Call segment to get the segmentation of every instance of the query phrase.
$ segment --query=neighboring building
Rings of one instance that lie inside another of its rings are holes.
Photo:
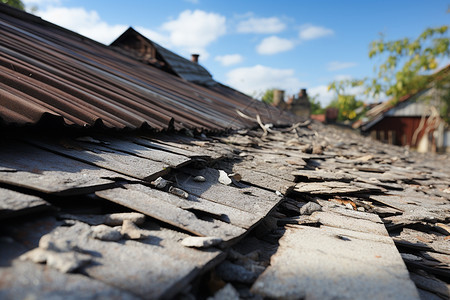
[[[309,118],[310,114],[310,104],[306,90],[307,89],[301,89],[297,97],[294,97],[290,106],[290,111],[301,118],[305,119]]]
[[[272,105],[280,109],[292,112],[294,115],[298,116],[302,119],[309,119],[311,110],[310,105],[309,99],[307,94],[306,89],[301,89],[297,96],[291,96],[286,103],[284,100],[284,91],[280,90],[274,89],[273,101]]]
[[[440,109],[443,104],[441,97],[445,91],[432,85],[430,87],[414,94],[409,95],[402,98],[394,106],[389,102],[382,103],[374,107],[366,113],[369,120],[364,123],[360,127],[362,131],[370,134],[374,139],[394,145],[409,146],[420,152],[448,152],[450,149],[450,130],[448,125],[439,116]],[[448,75],[449,66],[435,74]]]
[[[284,90],[274,89],[273,92],[273,100],[272,105],[280,109],[284,110],[288,109],[287,104],[284,100],[285,92]]]
[[[178,76],[188,81],[206,86],[212,86],[217,85],[217,82],[213,80],[212,75],[198,63],[199,55],[197,54],[192,54],[192,59],[190,61],[148,39],[137,31],[130,27],[119,37],[113,42],[112,42],[110,46],[116,49],[124,50],[125,54],[131,54],[135,57],[144,62],[155,66],[165,71]]]
[[[325,117],[326,123],[334,123],[337,121],[338,115],[339,112],[337,108],[333,107],[327,107],[325,111]]]

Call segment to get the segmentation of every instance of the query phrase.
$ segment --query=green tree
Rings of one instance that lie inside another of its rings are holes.
[[[443,102],[439,112],[444,120],[449,121],[450,95],[448,91],[450,80],[448,72],[443,74],[438,73],[430,75],[438,66],[438,62],[450,58],[450,42],[448,26],[443,26],[427,29],[415,39],[406,38],[392,41],[385,41],[383,36],[370,43],[369,58],[381,57],[382,63],[375,67],[375,76],[371,78],[365,78],[361,80],[344,81],[332,82],[329,86],[329,90],[334,90],[337,94],[337,99],[331,103],[334,107],[346,109],[338,114],[341,120],[346,118],[351,119],[359,117],[354,107],[358,102],[355,95],[348,92],[351,87],[364,86],[364,94],[376,98],[386,95],[391,98],[392,104],[396,104],[401,97],[415,93],[432,85],[441,90]],[[356,115],[350,112],[355,111]]]
[[[392,41],[385,41],[383,36],[371,43],[369,54],[369,58],[380,57],[384,58],[384,62],[375,69],[376,73],[375,77],[371,79],[366,79],[366,93],[373,96],[378,96],[384,94],[391,97],[395,103],[403,96],[419,91],[426,87],[430,82],[429,73],[437,68],[439,60],[450,57],[450,39],[448,36],[448,26],[442,26],[427,29],[415,39],[406,38]]]
[[[364,106],[364,102],[360,100],[357,100],[357,95],[350,93],[351,89],[362,85],[362,81],[358,80],[343,80],[339,81],[334,81],[328,86],[328,90],[331,90],[335,92],[337,96],[327,107],[333,107],[338,109],[338,121],[343,121],[347,120],[354,121],[360,118],[365,113]]]
[[[1,3],[6,4],[10,6],[14,7],[21,10],[25,10],[25,6],[21,0],[0,0]]]
[[[325,112],[325,108],[323,108],[319,100],[318,101],[318,96],[314,96],[309,98],[310,103],[311,113],[313,115],[322,114]]]
[[[267,89],[261,99],[264,102],[268,104],[272,104],[273,103],[273,99],[274,89]]]
[[[434,75],[434,83],[435,87],[440,93],[441,102],[439,109],[440,117],[448,124],[450,124],[450,73],[449,75],[450,70],[442,70],[442,71]]]

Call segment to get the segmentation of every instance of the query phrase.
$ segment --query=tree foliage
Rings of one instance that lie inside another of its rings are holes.
[[[391,97],[395,101],[406,95],[416,92],[426,87],[429,83],[429,73],[437,68],[439,60],[450,56],[450,39],[448,36],[448,26],[443,26],[427,29],[415,39],[406,38],[392,41],[385,41],[383,36],[379,39],[372,42],[370,45],[369,58],[383,57],[384,62],[375,69],[377,75],[372,79],[367,79],[367,86],[366,93],[373,96],[384,94]]]
[[[268,104],[272,104],[273,102],[274,89],[267,89],[261,99],[264,102]]]
[[[328,90],[333,90],[337,95],[336,99],[333,100],[327,107],[333,107],[338,109],[338,121],[343,121],[347,120],[354,121],[358,119],[363,115],[364,111],[364,102],[360,100],[357,100],[356,94],[351,92],[354,88],[362,85],[362,81],[358,80],[343,80],[339,81],[334,81],[329,85]]]
[[[431,74],[438,66],[440,61],[450,57],[450,42],[448,25],[427,29],[415,39],[406,38],[392,41],[385,41],[383,36],[370,43],[369,58],[381,58],[382,62],[375,68],[375,76],[371,78],[365,78],[361,80],[348,80],[332,82],[329,86],[329,90],[334,90],[338,97],[330,105],[339,109],[339,120],[358,118],[358,114],[361,101],[356,101],[356,93],[352,93],[355,87],[364,87],[364,93],[370,97],[389,96],[394,105],[400,99],[406,95],[413,94],[430,86],[431,82],[436,82],[438,78],[440,83],[434,85],[442,91],[443,104],[441,108],[441,115],[448,123],[450,103],[450,94],[449,90],[450,80],[447,73],[439,78]]]
[[[439,76],[440,74],[435,74],[441,78],[436,78],[435,83],[435,88],[439,91],[441,100],[440,102],[440,106],[438,107],[441,118],[448,124],[450,124],[450,74],[448,73],[442,72],[445,73],[441,76]]]
[[[325,112],[325,108],[323,108],[317,96],[314,96],[309,98],[310,103],[311,113],[313,115],[323,114]]]
[[[6,4],[10,6],[14,7],[21,10],[25,10],[25,6],[21,0],[0,0],[1,3]]]

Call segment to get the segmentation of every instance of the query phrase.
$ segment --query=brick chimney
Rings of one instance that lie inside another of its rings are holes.
[[[274,89],[273,92],[273,105],[275,106],[279,106],[283,101],[284,103],[284,90]]]
[[[198,63],[199,55],[200,54],[191,54],[191,61],[195,63]]]

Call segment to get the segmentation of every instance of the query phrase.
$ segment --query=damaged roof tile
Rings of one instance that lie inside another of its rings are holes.
[[[420,296],[448,297],[450,196],[448,156],[421,155],[402,148],[382,144],[333,126],[304,122],[218,83],[207,87],[188,82],[130,56],[25,13],[0,4],[0,82],[2,141],[0,155],[0,298],[12,299],[17,297],[149,299],[227,297],[255,298],[260,297],[289,298],[416,299]]]

